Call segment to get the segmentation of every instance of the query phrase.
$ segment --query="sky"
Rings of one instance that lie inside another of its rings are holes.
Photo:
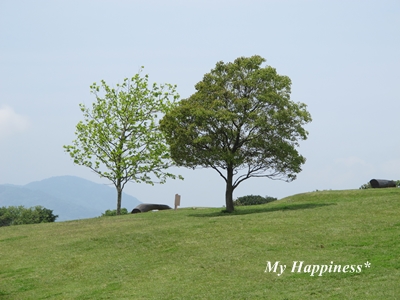
[[[34,1],[0,0],[0,183],[21,185],[55,176],[74,175],[102,184],[109,184],[86,167],[74,165],[68,154],[64,152],[63,145],[69,145],[75,137],[75,126],[83,117],[78,104],[90,105],[95,99],[89,88],[92,83],[104,80],[112,87],[137,73],[142,65],[151,82],[176,84],[181,98],[186,98],[195,92],[194,85],[220,61],[229,62],[241,56],[261,55],[279,74],[289,76],[292,81],[292,101],[305,103],[314,121],[304,126],[309,133],[308,139],[301,142],[298,150],[307,160],[295,181],[289,183],[265,178],[250,179],[240,184],[234,194],[234,198],[250,194],[283,198],[290,195],[318,190],[334,190],[355,189],[372,179],[400,179],[400,2],[396,0],[371,1],[367,0],[280,0],[214,1],[152,0],[143,1],[103,0]],[[143,202],[173,205],[175,193],[181,194],[181,207],[222,207],[225,203],[225,183],[215,170],[175,168],[170,171],[185,177],[184,181],[170,180],[162,186],[130,183],[123,190]]]

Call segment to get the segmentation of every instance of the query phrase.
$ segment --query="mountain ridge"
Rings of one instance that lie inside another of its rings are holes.
[[[52,177],[22,185],[4,184],[0,185],[0,206],[21,206],[30,207],[40,205],[52,210],[55,215],[58,215],[57,221],[63,221],[88,218],[98,217],[108,209],[115,209],[116,199],[117,195],[116,190],[103,184],[98,184],[88,180],[76,176],[66,175],[60,176]],[[122,201],[122,207],[126,207],[129,211],[141,203],[138,199],[123,192]]]

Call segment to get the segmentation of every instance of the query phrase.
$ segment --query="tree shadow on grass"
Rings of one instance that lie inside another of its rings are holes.
[[[279,211],[288,211],[304,209],[310,209],[332,205],[336,205],[336,203],[322,203],[318,204],[314,203],[303,203],[301,204],[288,204],[277,206],[271,207],[267,205],[260,207],[261,206],[255,207],[235,207],[235,211],[231,213],[227,212],[224,210],[215,212],[207,213],[190,214],[189,216],[196,217],[218,217],[227,216],[244,215],[258,213],[263,213]]]

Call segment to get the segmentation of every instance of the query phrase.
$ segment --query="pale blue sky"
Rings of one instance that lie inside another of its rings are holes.
[[[74,165],[61,146],[74,140],[75,125],[82,117],[78,103],[89,104],[96,99],[89,92],[90,85],[103,79],[111,86],[135,74],[143,65],[152,82],[177,84],[182,98],[188,97],[194,90],[194,85],[220,61],[229,62],[240,56],[260,55],[267,59],[267,63],[292,79],[292,101],[306,103],[314,121],[306,127],[309,132],[309,139],[301,143],[300,152],[308,159],[296,181],[288,183],[266,179],[251,179],[241,184],[235,191],[235,197],[250,194],[268,195],[280,198],[298,193],[324,189],[348,189],[357,188],[373,178],[400,179],[400,95],[400,1],[378,1],[289,1],[177,1],[48,1],[0,0],[0,183],[23,184],[59,175],[75,175],[100,183],[106,183],[87,168]],[[170,181],[163,185],[150,186],[131,183],[124,190],[144,202],[158,202],[172,205],[175,193],[182,194],[182,206],[224,206],[224,182],[215,171],[178,169],[186,181]]]

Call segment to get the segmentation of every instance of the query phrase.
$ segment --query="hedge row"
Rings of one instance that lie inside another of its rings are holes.
[[[41,206],[37,206],[29,208],[25,208],[24,206],[10,206],[8,207],[0,207],[0,227],[5,226],[27,224],[43,223],[54,222],[59,215],[54,215],[52,210],[45,208]]]

